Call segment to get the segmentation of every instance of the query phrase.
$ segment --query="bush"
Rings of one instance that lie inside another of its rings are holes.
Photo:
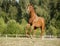
[[[57,30],[54,26],[50,25],[48,30],[45,32],[49,35],[52,35],[57,36]]]
[[[0,8],[0,17],[3,17],[4,20],[7,21],[6,19],[7,17],[7,13],[3,11],[1,7]]]
[[[20,24],[18,23],[14,20],[9,20],[7,24],[7,32],[5,33],[12,34],[19,34],[20,32]]]
[[[28,22],[24,19],[22,19],[22,21],[20,25],[21,25],[20,29],[21,27],[21,34],[25,34],[26,28],[25,30],[27,23]]]
[[[0,21],[0,34],[3,34],[6,30],[6,25],[3,18],[1,16]]]

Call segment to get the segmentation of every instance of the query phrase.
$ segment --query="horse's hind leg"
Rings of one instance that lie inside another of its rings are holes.
[[[33,33],[33,36],[35,36],[36,32],[36,28]]]
[[[44,26],[42,26],[41,34],[41,38],[43,38],[45,30],[44,31]]]
[[[30,29],[30,24],[27,24],[26,29],[26,36],[29,36],[28,31],[29,27]]]
[[[32,27],[31,27],[31,32],[33,31],[33,34],[32,34],[33,37],[35,35],[34,24],[32,25]],[[34,31],[33,30],[34,30]]]

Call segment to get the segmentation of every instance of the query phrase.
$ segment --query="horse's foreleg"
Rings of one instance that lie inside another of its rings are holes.
[[[36,30],[33,28],[36,26],[32,25],[33,34],[31,35],[35,36]]]
[[[28,34],[28,29],[26,29],[26,37]]]
[[[32,24],[30,32],[32,33],[32,32],[34,28]]]
[[[28,29],[30,28],[30,24],[27,24],[26,29],[26,36],[30,36],[28,34]]]
[[[29,23],[32,23],[32,18],[30,18],[29,21]]]

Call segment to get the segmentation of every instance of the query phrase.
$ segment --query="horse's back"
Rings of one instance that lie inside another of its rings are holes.
[[[45,19],[43,17],[39,17],[39,20],[45,22]]]

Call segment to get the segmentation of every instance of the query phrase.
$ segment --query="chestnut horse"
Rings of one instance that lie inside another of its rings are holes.
[[[28,5],[27,9],[30,15],[29,24],[27,25],[27,28],[28,26],[32,25],[32,28],[34,29],[33,35],[35,35],[36,31],[35,29],[36,27],[41,28],[41,38],[44,35],[44,29],[45,29],[45,21],[43,17],[38,17],[37,14],[35,12],[34,9],[32,5]],[[27,30],[26,33],[27,33]],[[29,25],[29,24],[31,24]],[[31,31],[32,31],[32,30]]]

